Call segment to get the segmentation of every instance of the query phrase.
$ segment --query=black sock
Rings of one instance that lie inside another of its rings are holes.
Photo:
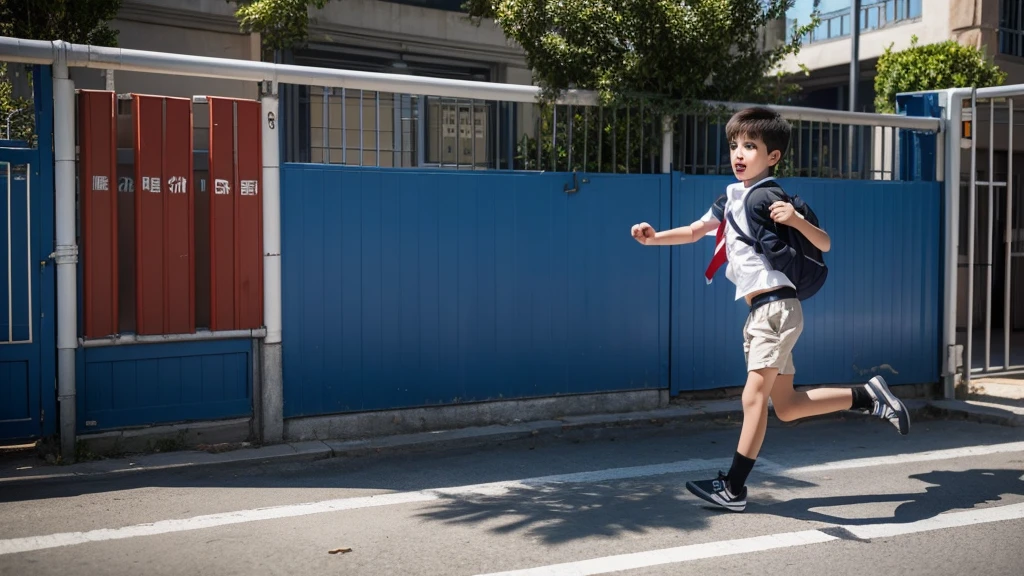
[[[863,410],[868,411],[872,410],[874,401],[873,399],[864,386],[859,386],[852,389],[852,394],[853,398],[852,403],[851,410]]]
[[[735,453],[732,465],[728,473],[727,478],[731,492],[736,496],[741,492],[756,460],[745,457],[738,453]]]

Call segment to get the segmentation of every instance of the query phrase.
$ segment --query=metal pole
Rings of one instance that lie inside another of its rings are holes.
[[[994,108],[995,100],[989,100],[989,115],[988,179],[988,204],[987,208],[988,216],[986,230],[987,242],[985,298],[985,348],[984,371],[989,372],[991,365],[991,337],[992,315],[992,293],[994,250],[994,178],[994,133],[995,129]]]
[[[860,25],[860,10],[861,4],[860,0],[852,0],[851,5],[851,51],[850,74],[850,100],[849,109],[852,113],[857,111],[857,103],[859,76],[859,47]]]
[[[944,235],[944,249],[945,265],[943,318],[944,322],[942,343],[946,356],[946,367],[944,377],[943,396],[947,399],[954,399],[957,369],[957,295],[959,267],[959,223],[961,216],[959,210],[961,175],[961,154],[963,106],[963,98],[972,92],[968,89],[954,89],[947,92],[946,112],[945,163],[938,166],[945,166],[944,200],[945,210]]]
[[[279,110],[278,83],[267,81],[261,93],[262,135],[263,221],[264,272],[264,322],[266,329],[266,336],[263,342],[261,402],[262,421],[261,440],[265,442],[280,442],[283,438],[283,380],[282,355],[281,231],[280,154],[277,132]]]
[[[78,345],[77,334],[77,275],[78,249],[76,242],[75,110],[74,103],[74,84],[69,75],[64,42],[59,42],[56,61],[52,69],[55,120],[54,125],[56,237],[56,248],[53,256],[57,266],[57,337],[58,359],[58,396],[60,416],[61,453],[64,462],[74,462],[76,454],[76,354]]]
[[[673,141],[673,127],[672,116],[667,115],[662,118],[662,152],[661,173],[666,174],[671,173],[672,167]]]
[[[1009,370],[1011,365],[1010,356],[1011,316],[1011,279],[1012,275],[1013,197],[1014,134],[1014,101],[1012,97],[1008,101],[1008,169],[1006,182],[1005,229],[1005,235],[1004,240],[1005,244],[1004,293],[1004,369]]]
[[[972,131],[970,161],[970,182],[968,192],[968,260],[967,303],[967,328],[965,352],[964,356],[965,370],[964,386],[969,388],[972,372],[972,366],[974,283],[976,216],[976,193],[977,181],[976,177],[977,159],[977,93],[973,90],[971,101],[971,115]]]

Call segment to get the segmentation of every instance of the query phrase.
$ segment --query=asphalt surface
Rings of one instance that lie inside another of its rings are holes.
[[[733,424],[642,430],[609,430],[454,451],[272,464],[256,463],[0,484],[0,575],[262,574],[475,575],[511,572],[517,574],[710,574],[863,575],[1024,574],[1024,429],[958,421],[917,421],[909,437],[900,437],[887,423],[856,419],[772,426],[750,483],[748,511],[738,514],[708,509],[683,488],[687,479],[708,477],[728,466],[739,430]]]

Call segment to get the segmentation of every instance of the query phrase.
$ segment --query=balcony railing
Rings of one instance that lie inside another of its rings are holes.
[[[880,1],[862,3],[860,13],[860,26],[862,32],[884,28],[904,21],[916,19],[921,17],[923,0],[878,0]],[[804,44],[809,44],[849,36],[851,32],[851,20],[850,9],[842,9],[821,14],[819,26],[801,39]],[[787,37],[791,37],[799,19],[790,19],[787,23]]]

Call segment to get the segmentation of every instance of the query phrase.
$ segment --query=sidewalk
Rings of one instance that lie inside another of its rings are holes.
[[[79,463],[65,466],[48,464],[33,454],[0,462],[0,486],[8,483],[79,477],[83,478],[114,474],[214,465],[259,464],[317,460],[338,457],[349,457],[466,448],[532,438],[555,438],[572,432],[597,431],[615,428],[648,429],[703,423],[739,423],[743,417],[739,399],[689,403],[683,405],[650,411],[573,417],[551,420],[344,441],[314,441],[263,446],[236,445],[225,451],[183,451],[140,455]],[[906,402],[913,422],[936,418],[963,419],[984,423],[1024,427],[1024,408],[976,401],[944,400],[910,400]],[[821,418],[839,418],[862,417],[850,413],[840,413]]]

